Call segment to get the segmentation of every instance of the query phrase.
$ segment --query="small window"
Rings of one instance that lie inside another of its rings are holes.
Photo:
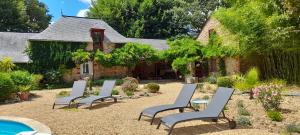
[[[84,74],[88,74],[89,72],[89,63],[84,63],[83,66],[83,72]]]

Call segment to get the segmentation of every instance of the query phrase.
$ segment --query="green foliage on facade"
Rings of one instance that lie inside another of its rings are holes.
[[[58,70],[60,65],[64,65],[68,69],[75,67],[75,63],[72,60],[72,53],[79,49],[83,49],[86,47],[86,43],[64,42],[54,42],[32,41],[26,51],[32,61],[30,70],[33,72],[42,73],[44,73],[50,70]]]
[[[97,50],[94,57],[94,59],[102,65],[106,67],[117,66],[122,66],[127,67],[130,69],[134,68],[136,65],[142,62],[145,62],[150,64],[151,62],[159,60],[159,56],[157,51],[150,46],[146,44],[134,43],[127,43],[122,47],[114,50],[110,53],[105,53],[101,51]]]

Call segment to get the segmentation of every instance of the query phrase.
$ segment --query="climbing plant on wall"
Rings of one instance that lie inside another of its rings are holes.
[[[26,50],[26,52],[29,56],[32,62],[32,66],[31,68],[32,72],[43,73],[44,73],[49,70],[53,70],[58,69],[60,65],[65,65],[65,67],[69,69],[75,67],[75,63],[72,60],[72,52],[74,52],[79,49],[83,49],[85,48],[87,44],[86,43],[64,42],[56,42],[36,41],[32,41],[29,46]]]

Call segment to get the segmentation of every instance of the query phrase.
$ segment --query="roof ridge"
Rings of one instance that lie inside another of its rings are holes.
[[[17,34],[39,34],[36,32],[0,32],[0,33],[4,33]]]
[[[65,17],[76,18],[89,19],[97,20],[104,21],[101,19],[97,18],[85,17],[71,16],[66,15],[62,15],[62,17],[67,18]]]

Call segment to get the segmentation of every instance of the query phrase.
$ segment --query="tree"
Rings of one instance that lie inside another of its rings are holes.
[[[173,41],[169,41],[170,48],[162,53],[162,58],[172,62],[172,66],[173,70],[178,71],[183,74],[185,75],[190,73],[189,69],[187,68],[189,64],[190,64],[197,61],[201,61],[202,56],[203,58],[202,50],[203,46],[197,41],[189,38],[185,38],[181,39],[178,39]]]
[[[192,30],[198,32],[202,27],[210,14],[216,7],[220,6],[221,2],[214,0],[96,0],[92,5],[88,14],[89,17],[98,18],[102,19],[123,35],[131,37],[154,38],[170,38],[170,37],[182,34],[187,34]]]
[[[17,32],[40,32],[46,28],[47,28],[52,17],[52,16],[48,14],[48,11],[45,5],[37,0],[4,0],[0,1],[0,31],[4,31],[4,32],[8,31]]]

